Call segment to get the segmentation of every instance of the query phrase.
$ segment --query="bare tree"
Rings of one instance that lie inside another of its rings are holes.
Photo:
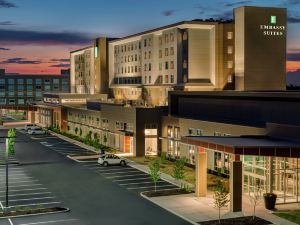
[[[256,208],[259,203],[261,202],[262,198],[262,193],[263,191],[261,187],[261,181],[259,180],[253,188],[253,192],[250,192],[249,190],[249,198],[250,202],[253,207],[253,221],[255,218],[256,212]]]
[[[221,183],[219,181],[219,183],[214,192],[214,196],[213,194],[214,200],[214,205],[217,209],[218,207],[219,215],[219,225],[221,222],[221,208],[226,207],[227,207],[229,202],[230,202],[230,199],[228,198],[229,194]]]

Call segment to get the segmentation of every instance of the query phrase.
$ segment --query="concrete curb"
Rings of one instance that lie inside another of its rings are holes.
[[[65,208],[65,209],[61,211],[57,211],[45,213],[41,213],[27,214],[14,216],[10,216],[0,217],[0,219],[16,218],[25,217],[35,216],[44,215],[52,214],[61,213],[69,212],[70,210],[69,208]]]
[[[194,225],[199,225],[198,223],[191,220],[183,216],[172,210],[157,203],[150,198],[144,195],[143,193],[144,192],[140,193],[140,196],[146,199],[156,205],[166,210],[186,221]]]

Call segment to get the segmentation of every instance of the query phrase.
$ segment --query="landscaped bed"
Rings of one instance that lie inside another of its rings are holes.
[[[207,173],[207,185],[209,190],[214,190],[214,189],[219,182],[224,183],[224,184],[228,189],[228,178],[226,178],[212,174]],[[148,166],[154,161],[158,159],[160,159],[160,157],[156,156],[146,156],[142,157],[133,157],[127,158],[135,162],[143,165]],[[184,181],[185,181],[193,185],[195,185],[195,169],[191,167],[185,166],[185,176]],[[162,160],[161,165],[161,172],[165,173],[169,175],[172,175],[173,171],[174,162],[167,160]]]
[[[187,194],[194,193],[193,191],[184,189],[179,189],[179,188],[177,189],[164,190],[152,191],[148,191],[141,193],[144,195],[148,197],[155,197],[168,196],[172,195]]]
[[[275,212],[274,215],[278,216],[285,219],[295,223],[298,224],[300,224],[300,211],[285,211],[283,212]]]
[[[220,225],[218,224],[225,225],[266,225],[273,224],[270,222],[265,220],[258,217],[253,218],[252,216],[248,216],[246,217],[242,217],[226,219],[221,219],[221,223],[219,223],[219,220],[215,220],[202,222],[198,222],[199,224],[204,225]]]
[[[0,218],[7,217],[11,217],[22,216],[40,214],[45,214],[59,212],[65,212],[70,210],[65,208],[59,207],[53,207],[51,208],[39,208],[17,209],[13,211],[0,211]]]

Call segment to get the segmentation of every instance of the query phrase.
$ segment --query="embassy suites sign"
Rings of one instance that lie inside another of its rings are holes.
[[[264,36],[283,36],[285,34],[286,28],[285,26],[281,25],[276,25],[277,23],[277,17],[275,16],[270,16],[270,24],[266,25],[260,25],[260,29],[262,32]]]

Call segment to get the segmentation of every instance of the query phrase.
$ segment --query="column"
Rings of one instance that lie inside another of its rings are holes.
[[[243,174],[242,169],[243,171],[243,165],[241,160],[240,162],[240,158],[239,155],[233,155],[233,158],[231,162],[230,169],[230,211],[233,212],[237,212],[242,211],[242,194],[243,186],[242,188],[243,180]]]
[[[196,180],[195,191],[196,197],[205,197],[207,193],[207,154],[205,150],[205,149],[200,147],[196,153]]]

